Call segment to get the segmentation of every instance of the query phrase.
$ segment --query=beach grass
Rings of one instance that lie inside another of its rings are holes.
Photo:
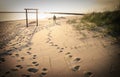
[[[100,32],[104,35],[109,35],[118,39],[119,41],[120,37],[120,21],[119,23],[120,17],[120,10],[115,10],[117,11],[111,11],[99,12],[95,12],[88,14],[84,15],[81,19],[75,19],[71,20],[73,19],[66,21],[70,24],[73,24],[76,29],[78,30],[82,30],[87,29],[87,30]],[[81,20],[79,22],[75,22],[78,20]]]

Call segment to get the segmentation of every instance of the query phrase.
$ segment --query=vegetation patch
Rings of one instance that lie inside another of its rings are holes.
[[[95,31],[103,34],[104,36],[109,35],[116,38],[118,40],[120,40],[120,21],[119,23],[120,19],[120,10],[116,10],[114,11],[99,12],[94,13],[96,12],[94,12],[89,14],[84,15],[81,20],[81,18],[79,19],[75,19],[71,20],[73,19],[67,21],[67,23],[71,24],[78,30],[82,30],[86,29],[91,31]],[[79,20],[79,22],[75,22],[77,21]]]
[[[120,10],[116,10],[118,11],[114,11],[110,12],[111,11],[104,12],[100,13],[102,12],[97,13],[93,13],[85,15],[82,19],[83,22],[88,22],[95,23],[97,27],[99,27],[105,29],[104,32],[105,32],[110,35],[117,38],[120,37],[120,21],[119,23],[120,17]]]

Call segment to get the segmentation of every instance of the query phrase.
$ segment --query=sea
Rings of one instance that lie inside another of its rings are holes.
[[[0,22],[5,21],[19,20],[26,19],[26,14],[24,13],[0,13]],[[41,19],[50,18],[54,16],[54,14],[48,14],[40,13],[42,14],[38,14],[38,18]],[[36,14],[29,14],[28,12],[28,19],[36,19]],[[56,17],[59,17],[64,16],[62,17],[67,16],[69,15],[66,15],[56,14]]]

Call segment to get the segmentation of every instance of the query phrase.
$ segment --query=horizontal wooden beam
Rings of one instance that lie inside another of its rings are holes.
[[[23,10],[37,10],[39,9],[30,8],[26,8]]]

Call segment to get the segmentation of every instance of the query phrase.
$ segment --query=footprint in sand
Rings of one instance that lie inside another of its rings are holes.
[[[77,45],[76,47],[75,45],[74,49],[78,49]]]
[[[5,72],[2,76],[0,76],[1,77],[8,77],[6,75],[10,74],[10,71]]]
[[[5,75],[10,74],[10,71],[6,71],[8,72],[5,72]]]
[[[67,48],[66,45],[65,48]]]
[[[93,73],[89,71],[85,71],[83,72],[84,76],[85,77],[93,77]]]
[[[19,54],[15,54],[16,57],[19,57]]]
[[[48,43],[52,40],[49,38],[47,38],[49,39],[45,42]]]
[[[33,59],[36,59],[36,56],[38,55],[33,55]]]
[[[64,48],[60,48],[60,51],[58,52],[63,52]]]
[[[59,45],[55,44],[53,45],[57,47]]]
[[[31,75],[26,74],[22,74],[24,75],[21,75],[21,77],[31,77]]]
[[[23,57],[21,57],[21,59],[23,62],[25,58]]]
[[[12,68],[11,71],[18,71],[18,69],[14,68]]]
[[[68,55],[68,57],[72,58],[73,56],[72,55]]]
[[[71,69],[74,71],[78,71],[80,68],[80,66],[78,65],[76,66],[75,66]]]
[[[8,53],[5,54],[12,56],[11,55],[13,54],[10,52]]]
[[[31,52],[27,52],[29,56],[30,55],[33,54]]]
[[[40,75],[40,77],[42,77],[46,75],[47,73],[46,72],[42,72]]]
[[[8,55],[12,55],[11,51],[13,50],[11,49],[4,52],[7,52],[4,54]]]
[[[42,71],[47,72],[47,68],[43,68]]]
[[[71,54],[72,53],[68,52],[66,53],[64,54],[67,55]]]
[[[30,72],[34,73],[38,72],[38,69],[34,68],[28,68],[27,71]]]
[[[12,54],[11,57],[15,58],[14,54],[13,56]]]
[[[5,58],[0,57],[0,63],[5,62]]]
[[[39,66],[39,63],[35,62],[32,62],[32,64],[36,65],[34,66]]]
[[[51,41],[50,37],[49,39],[48,37],[48,41]]]
[[[40,76],[41,77],[46,76],[44,75],[48,75],[47,74],[48,69],[47,68],[43,68],[41,73]]]
[[[76,58],[72,61],[79,62],[81,59],[80,58]]]
[[[57,49],[60,49],[60,47],[57,47]]]
[[[61,48],[61,50],[64,50],[64,48]]]
[[[22,51],[22,49],[17,49],[20,51]]]
[[[38,62],[32,62],[32,64],[36,64]]]
[[[28,50],[31,50],[33,48],[28,48]]]
[[[52,47],[54,44],[53,42],[49,42],[49,43]]]
[[[47,44],[49,41],[46,41]]]
[[[16,65],[17,68],[22,69],[23,68],[22,65]]]
[[[61,52],[63,52],[63,50],[58,51]]]
[[[35,65],[35,66],[39,66],[39,63],[38,63],[36,64]]]
[[[72,58],[73,57],[70,52],[68,52],[64,54],[66,55],[70,58]]]

